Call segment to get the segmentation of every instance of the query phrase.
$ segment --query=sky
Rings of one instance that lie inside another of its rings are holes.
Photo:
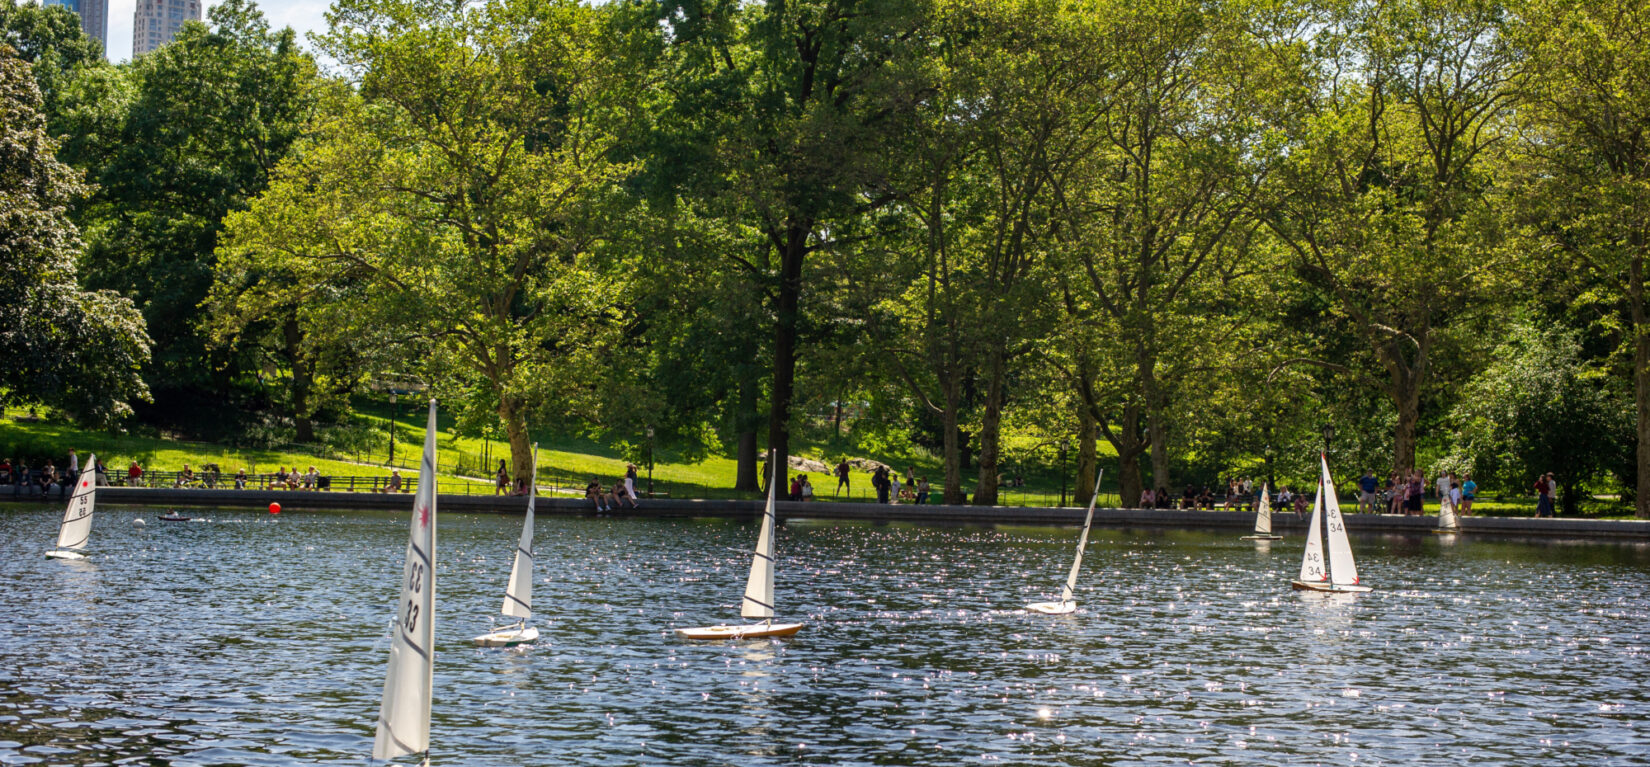
[[[302,44],[308,49],[307,33],[324,30],[325,26],[324,14],[330,6],[330,0],[259,0],[258,5],[274,29],[290,26],[295,29]],[[131,57],[133,16],[137,0],[109,0],[107,55],[111,62],[123,62]],[[219,0],[205,0],[204,9],[217,5]]]

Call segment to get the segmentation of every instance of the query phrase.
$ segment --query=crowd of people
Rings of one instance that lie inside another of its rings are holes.
[[[637,474],[638,467],[634,464],[627,464],[625,474],[617,479],[611,486],[605,486],[599,479],[592,477],[587,484],[585,490],[585,497],[598,512],[616,511],[624,507],[633,509],[638,507],[638,494],[636,490]],[[499,473],[500,482],[506,479],[504,461],[500,461]],[[522,487],[519,494],[526,494],[526,488]]]
[[[58,496],[66,496],[69,488],[73,486],[81,474],[81,467],[77,451],[71,448],[62,467],[58,467],[53,460],[48,459],[31,468],[26,461],[0,457],[0,486],[11,485],[14,496],[22,494],[48,496],[55,491]],[[107,484],[106,470],[101,461],[93,468],[99,484]]]
[[[1471,516],[1479,488],[1470,473],[1441,472],[1430,485],[1420,470],[1391,471],[1383,481],[1367,470],[1355,482],[1358,512],[1415,515],[1426,514],[1429,495],[1433,503],[1448,503],[1460,515]],[[1251,478],[1233,476],[1216,485],[1186,485],[1177,494],[1162,486],[1142,490],[1138,507],[1152,509],[1217,509],[1253,511],[1264,487]],[[51,458],[30,467],[25,461],[0,458],[0,486],[11,485],[14,494],[66,495],[81,473],[78,451],[70,449],[61,467]],[[931,494],[931,483],[909,466],[903,474],[878,463],[868,472],[877,504],[927,504]],[[231,478],[235,489],[261,486],[268,489],[328,489],[328,480],[312,465],[303,470],[282,465],[273,474],[249,475],[243,467]],[[610,485],[591,477],[584,496],[598,512],[638,507],[637,465],[627,463],[625,473]],[[159,481],[174,487],[217,488],[223,484],[219,465],[208,463],[198,471],[186,464],[173,476]],[[1552,472],[1539,475],[1530,490],[1536,499],[1536,517],[1554,517],[1559,489]],[[1283,486],[1272,489],[1271,508],[1304,514],[1312,507],[1312,491]],[[512,480],[506,461],[500,460],[495,475],[495,495],[527,495],[531,490],[527,479]],[[790,476],[783,498],[808,503],[817,498],[809,474]],[[836,478],[835,497],[851,492],[854,469],[845,457],[829,473]],[[372,492],[406,492],[409,484],[396,469],[381,486],[374,479]],[[134,460],[128,467],[124,484],[135,486],[153,483],[145,469]],[[106,467],[100,461],[95,468],[98,484],[109,484]],[[764,491],[770,465],[763,461]]]

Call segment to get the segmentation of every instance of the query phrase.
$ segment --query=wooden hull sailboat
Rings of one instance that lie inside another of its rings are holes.
[[[1325,457],[1321,459],[1321,470],[1319,486],[1309,527],[1305,551],[1299,577],[1290,583],[1294,589],[1336,593],[1362,593],[1372,591],[1372,587],[1361,585],[1346,528]]]
[[[697,640],[738,640],[771,637],[785,637],[794,635],[803,627],[803,623],[774,623],[774,578],[775,492],[779,484],[780,468],[777,460],[771,460],[773,475],[770,479],[768,495],[756,549],[752,559],[752,565],[741,607],[741,616],[747,619],[763,619],[762,623],[739,625],[724,625],[677,629],[676,633],[683,638]]]
[[[413,754],[424,754],[428,763],[433,677],[435,583],[437,510],[436,506],[436,402],[431,399],[420,476],[416,490],[402,577],[398,610],[371,759],[386,760]]]
[[[63,560],[83,560],[87,557],[82,551],[88,543],[95,507],[96,485],[96,455],[88,456],[87,469],[78,475],[75,489],[69,500],[61,523],[56,548],[45,553],[45,557]]]
[[[487,647],[511,647],[535,641],[539,636],[539,629],[525,624],[532,614],[532,591],[534,518],[536,499],[536,469],[537,447],[535,443],[533,455],[532,478],[529,487],[527,507],[522,530],[515,553],[512,569],[501,609],[503,615],[520,619],[515,625],[496,629],[473,639],[476,645]]]
[[[1098,473],[1073,563],[1068,575],[1068,579],[1063,585],[1060,601],[1030,603],[1024,607],[1028,612],[1046,615],[1065,615],[1075,613],[1077,606],[1074,597],[1074,591],[1090,531],[1098,496],[1098,492],[1103,474],[1103,470]]]
[[[1264,483],[1261,490],[1257,507],[1255,528],[1253,534],[1242,537],[1242,540],[1273,541],[1282,539],[1282,537],[1273,533],[1272,526],[1269,487]]]

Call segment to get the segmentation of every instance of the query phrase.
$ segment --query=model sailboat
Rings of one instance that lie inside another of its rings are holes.
[[[1438,526],[1433,532],[1439,534],[1452,534],[1461,532],[1461,527],[1454,503],[1450,497],[1446,496],[1442,500],[1440,505]]]
[[[677,633],[686,638],[700,640],[719,640],[785,636],[795,635],[804,624],[798,623],[774,623],[774,571],[775,495],[780,469],[777,461],[770,461],[773,465],[773,475],[770,479],[768,496],[752,565],[741,607],[741,616],[747,619],[764,619],[764,623],[735,626],[721,625],[709,627],[677,629]]]
[[[539,635],[538,628],[525,625],[532,614],[532,591],[534,518],[536,495],[536,468],[537,448],[535,443],[533,457],[533,476],[530,481],[526,513],[501,611],[503,615],[520,619],[515,625],[498,629],[474,638],[476,645],[495,647],[508,647],[535,641]]]
[[[437,476],[435,451],[437,428],[435,400],[431,399],[426,435],[403,572],[398,613],[372,755],[373,760],[390,759],[405,755],[423,753],[428,764],[433,664]]]
[[[1074,591],[1091,527],[1103,471],[1102,469],[1097,475],[1094,489],[1078,544],[1074,561],[1062,590],[1061,600],[1057,602],[1039,602],[1026,605],[1026,611],[1052,615],[1069,614],[1075,612],[1077,606],[1074,597]]]
[[[95,505],[96,483],[96,454],[89,456],[86,469],[77,476],[75,489],[70,498],[61,523],[56,549],[47,552],[45,557],[69,560],[84,560],[86,555],[82,551],[88,543]]]
[[[1290,584],[1296,589],[1348,593],[1370,592],[1372,588],[1361,585],[1346,529],[1327,464],[1326,458],[1321,458],[1321,472],[1317,497],[1309,526],[1305,551],[1299,577]]]
[[[1272,530],[1271,509],[1269,497],[1269,487],[1263,483],[1257,505],[1256,520],[1253,535],[1244,536],[1241,540],[1281,540],[1282,536],[1274,534]]]

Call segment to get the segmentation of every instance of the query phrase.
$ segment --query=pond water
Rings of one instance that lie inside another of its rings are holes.
[[[1432,537],[1353,537],[1363,578],[1378,590],[1352,598],[1292,592],[1287,584],[1299,567],[1299,539],[1259,545],[1226,533],[1095,530],[1074,616],[1027,616],[1019,606],[1058,594],[1078,531],[1059,527],[949,527],[791,520],[778,531],[780,616],[808,622],[795,639],[696,644],[674,638],[671,628],[736,620],[756,524],[726,520],[538,519],[536,592],[541,642],[515,651],[471,647],[499,607],[520,518],[444,513],[440,520],[433,754],[434,765],[1111,764],[1644,764],[1650,761],[1649,546],[1629,543],[1527,542]],[[60,510],[11,507],[0,511],[0,764],[362,764],[370,752],[407,532],[406,514],[195,512],[212,521],[160,524],[157,509],[100,508],[87,563],[46,560]]]

